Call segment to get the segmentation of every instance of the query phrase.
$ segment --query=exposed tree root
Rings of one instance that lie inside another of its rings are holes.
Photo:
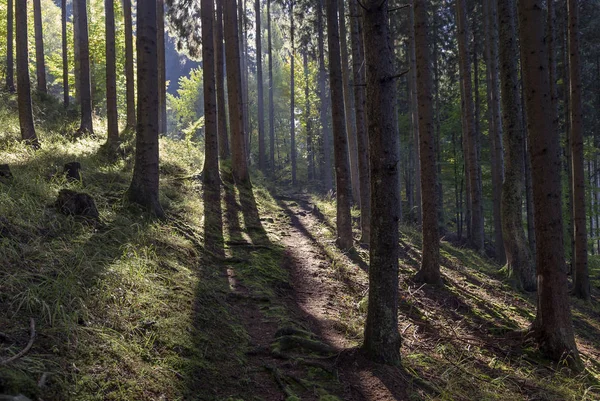
[[[30,321],[30,339],[28,343],[24,349],[10,358],[3,360],[0,361],[0,365],[6,365],[19,359],[25,355],[31,348],[33,345],[36,335],[35,326],[35,322],[33,318],[31,318]]]

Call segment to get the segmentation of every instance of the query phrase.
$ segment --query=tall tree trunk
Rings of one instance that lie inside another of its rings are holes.
[[[157,26],[157,0],[145,0],[137,4],[137,81],[144,84],[138,86],[137,98],[138,112],[137,120],[135,161],[132,181],[128,191],[128,196],[130,200],[143,206],[152,214],[158,217],[164,217],[164,212],[159,200],[159,96]],[[80,0],[83,4],[86,0]]]
[[[326,192],[333,189],[332,169],[331,154],[331,141],[327,115],[329,111],[326,90],[326,72],[324,52],[323,0],[317,0],[317,22],[318,44],[319,72],[320,115],[320,119],[322,130],[322,140],[323,162],[322,177]]]
[[[222,160],[230,158],[229,140],[227,122],[225,95],[225,65],[224,52],[223,29],[223,3],[217,0],[216,7],[216,18],[214,26],[215,49],[216,87],[216,92],[218,112],[218,137],[219,155]]]
[[[158,68],[159,96],[159,134],[166,134],[167,130],[167,119],[166,96],[166,70],[165,47],[165,42],[166,38],[165,31],[164,4],[164,0],[156,0],[157,12],[157,46]]]
[[[504,0],[499,2],[498,13],[498,19],[500,42],[500,71],[502,110],[503,125],[505,129],[503,140],[506,151],[506,165],[505,176],[501,196],[501,206],[502,224],[506,262],[506,268],[509,278],[516,288],[532,291],[536,289],[535,272],[534,265],[525,235],[522,217],[522,206],[524,190],[525,164],[525,143],[521,98],[519,90],[517,62],[515,55],[519,53],[516,38],[516,17],[515,0]]]
[[[478,154],[479,134],[476,128],[474,113],[473,94],[471,82],[471,75],[470,58],[468,54],[468,44],[467,13],[465,0],[456,0],[457,12],[457,19],[460,69],[462,77],[462,84],[463,86],[465,122],[464,131],[467,138],[468,154],[467,162],[470,184],[471,233],[470,243],[472,247],[481,252],[484,250],[484,236],[483,213],[481,186],[481,168],[479,162]]]
[[[356,132],[358,152],[358,157],[360,186],[361,230],[361,237],[360,242],[369,244],[371,236],[371,186],[369,156],[369,143],[365,108],[366,94],[365,96],[366,86],[364,60],[363,31],[362,22],[359,12],[359,8],[357,0],[349,0],[351,20],[352,58],[353,65],[354,97],[356,124]]]
[[[567,275],[564,257],[564,252],[560,173],[561,169],[559,138],[556,121],[547,117],[547,111],[552,109],[548,69],[548,60],[542,0],[520,0],[518,9],[522,67],[525,87],[525,102],[527,113],[530,152],[532,167],[536,245],[536,263],[538,279],[537,315],[532,327],[534,335],[543,351],[556,361],[567,357],[574,368],[582,368],[575,342],[567,289]]]
[[[292,186],[296,185],[296,139],[295,130],[295,64],[294,21],[294,0],[290,1],[290,33],[291,37],[290,41],[291,43],[290,66],[290,150],[291,164]]]
[[[131,0],[123,0],[123,6],[125,34],[125,66],[126,88],[126,124],[127,130],[132,131],[136,130],[135,88],[134,75],[134,57],[133,44],[132,21],[132,15]]]
[[[350,88],[350,81],[349,54],[347,40],[347,33],[345,11],[345,0],[338,0],[339,10],[339,20],[340,38],[341,56],[342,74],[344,97],[345,122],[346,126],[349,149],[348,149],[350,165],[352,198],[355,203],[360,206],[360,187],[358,157],[358,149],[354,111],[352,105],[352,94]]]
[[[269,66],[268,64],[269,86],[269,122],[270,156],[269,158],[270,168],[272,172],[276,172],[275,159],[275,141],[274,118],[274,99],[273,64],[272,39],[271,18],[271,0],[267,0],[267,16],[268,50]]]
[[[66,0],[61,0],[61,17],[62,39],[62,51],[63,73],[63,98],[64,106],[68,107],[70,102],[69,89],[69,71],[68,58],[67,23],[67,9]]]
[[[575,246],[573,259],[574,263],[574,295],[585,300],[590,300],[591,295],[587,259],[587,243],[586,220],[585,193],[584,159],[583,150],[583,121],[581,69],[579,42],[579,0],[568,0],[569,30],[568,28],[569,46],[570,104],[570,120],[572,159],[573,187],[573,205]]]
[[[351,207],[351,180],[348,156],[348,145],[344,111],[342,70],[340,44],[338,10],[338,0],[327,0],[327,31],[328,35],[330,88],[332,103],[332,118],[334,138],[334,145],[336,180],[336,198],[337,204],[336,209],[337,245],[343,250],[347,250],[353,247],[352,224],[350,211]]]
[[[423,221],[421,226],[423,242],[421,267],[414,279],[420,282],[442,285],[439,264],[440,257],[439,244],[438,206],[436,191],[437,173],[434,131],[434,114],[432,90],[433,86],[431,57],[429,53],[428,38],[427,4],[428,0],[413,0],[414,11],[410,10],[409,22],[411,19],[414,25],[410,29],[414,32],[416,60],[415,65],[417,90],[420,158],[422,202]]]
[[[32,111],[31,94],[29,71],[28,40],[27,35],[28,14],[26,1],[17,0],[16,5],[15,18],[16,26],[16,49],[17,85],[18,107],[21,136],[22,140],[35,148],[39,148],[39,143],[35,130]]]
[[[203,90],[204,100],[205,132],[205,156],[203,172],[203,182],[207,189],[214,191],[218,191],[220,181],[219,176],[219,161],[217,105],[215,74],[214,28],[213,24],[215,11],[214,4],[214,0],[202,0],[201,6],[202,46],[202,57],[204,61],[203,76],[204,86]]]
[[[247,36],[246,17],[245,13],[246,7],[246,0],[237,0],[238,14],[238,19],[239,29],[238,27],[239,41],[242,85],[241,90],[242,95],[243,125],[243,130],[245,134],[245,148],[247,153],[246,156],[249,162],[250,137],[251,132],[249,128],[249,110],[248,81],[248,67]]]
[[[410,62],[409,81],[409,91],[410,104],[412,133],[414,146],[414,152],[413,156],[415,176],[414,175],[415,191],[415,212],[416,222],[420,227],[423,223],[422,198],[421,158],[420,153],[420,138],[419,131],[420,127],[419,110],[419,104],[417,92],[417,75],[418,73],[416,61],[415,29],[414,16],[414,7],[409,5],[409,18],[408,22],[409,28],[409,58]],[[430,61],[429,56],[425,60]],[[427,25],[426,21],[421,21]]]
[[[78,18],[79,54],[80,82],[79,93],[81,109],[81,123],[78,131],[78,135],[89,134],[93,134],[92,111],[91,83],[90,66],[89,42],[88,31],[88,22],[86,0],[74,0],[77,4]]]
[[[47,86],[45,62],[43,33],[42,14],[40,0],[33,0],[34,18],[35,38],[36,60],[37,88],[38,92],[43,93],[47,93]]]
[[[6,70],[6,88],[9,92],[14,93],[15,89],[14,82],[14,66],[13,33],[13,29],[14,7],[13,0],[7,0],[7,47]]]
[[[76,104],[80,104],[81,100],[81,71],[80,60],[81,56],[80,45],[81,40],[80,29],[80,25],[79,0],[72,0],[72,7],[73,29],[73,34],[74,66],[74,75],[75,83],[74,87],[75,97]]]
[[[117,98],[116,73],[115,31],[114,0],[105,0],[105,19],[106,41],[106,91],[107,103],[108,143],[113,146],[119,141],[118,123]]]
[[[388,0],[368,0],[363,11],[364,25],[364,44],[367,80],[367,114],[372,178],[371,183],[371,215],[372,219],[370,253],[368,307],[363,346],[370,358],[377,362],[395,365],[400,364],[400,353],[401,339],[398,329],[398,261],[400,254],[399,243],[400,195],[398,189],[400,176],[399,167],[399,137],[397,131],[396,92],[394,64],[394,56],[388,23]]]
[[[231,132],[232,170],[234,179],[238,185],[251,185],[248,171],[244,125],[244,111],[242,91],[243,91],[242,76],[240,56],[241,55],[238,28],[236,0],[225,0],[224,5],[224,22],[227,81],[230,126]]]
[[[265,138],[264,131],[264,90],[263,79],[262,56],[262,48],[261,13],[262,11],[261,0],[256,0],[256,43],[257,65],[257,81],[258,115],[257,114],[258,122],[258,138],[259,160],[259,168],[262,172],[266,172]]]
[[[500,95],[498,71],[498,33],[497,8],[495,0],[483,0],[485,37],[486,37],[485,55],[487,70],[488,114],[492,179],[493,208],[494,240],[496,260],[502,264],[506,261],[503,235],[501,211],[502,187],[504,176],[504,158],[502,146],[502,122],[500,112]]]
[[[308,60],[308,48],[303,53],[303,61],[305,84],[305,110],[306,132],[307,158],[307,174],[309,182],[315,179],[314,147],[311,112],[310,89],[310,84]]]

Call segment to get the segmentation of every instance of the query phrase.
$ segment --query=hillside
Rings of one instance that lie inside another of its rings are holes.
[[[132,138],[125,138],[117,158],[103,149],[104,132],[97,130],[97,138],[70,138],[76,124],[54,104],[35,108],[42,148],[36,152],[17,141],[18,129],[14,98],[2,94],[0,113],[0,164],[8,163],[14,178],[0,180],[0,394],[22,394],[33,400],[323,400],[600,400],[600,308],[597,301],[600,282],[595,281],[591,305],[572,298],[578,346],[588,371],[575,376],[566,368],[543,359],[522,335],[535,314],[534,295],[517,292],[504,284],[499,265],[471,251],[442,240],[444,289],[415,284],[410,280],[419,263],[420,237],[413,227],[402,226],[400,329],[403,337],[402,368],[384,367],[367,362],[359,351],[366,312],[368,251],[360,248],[345,255],[335,248],[333,232],[335,209],[331,199],[278,187],[259,175],[253,176],[253,192],[233,187],[227,165],[221,170],[224,183],[221,194],[204,193],[199,178],[203,155],[196,143],[161,139],[161,200],[168,218],[153,221],[123,199],[133,170]],[[100,214],[98,222],[62,215],[54,204],[61,188],[87,192],[94,198]],[[62,172],[64,164],[75,161],[82,164],[82,181],[68,181]],[[31,343],[30,350],[12,362],[4,363]],[[592,259],[593,277],[599,277],[600,261]]]

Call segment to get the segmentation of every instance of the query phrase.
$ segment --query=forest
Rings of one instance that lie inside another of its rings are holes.
[[[0,401],[206,400],[223,401],[600,400],[600,0],[0,0]]]

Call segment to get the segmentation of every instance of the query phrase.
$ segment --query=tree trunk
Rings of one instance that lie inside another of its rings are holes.
[[[419,144],[420,140],[419,131],[420,127],[419,110],[420,107],[417,92],[417,76],[419,72],[417,69],[415,35],[415,27],[414,6],[409,6],[408,30],[409,32],[409,59],[410,65],[409,78],[409,91],[411,118],[412,133],[414,146],[414,152],[413,156],[415,176],[414,175],[415,189],[415,212],[416,222],[418,226],[422,226],[423,222],[422,197],[423,188],[422,188],[421,165],[420,146]],[[428,55],[424,61],[428,63],[430,59]],[[421,21],[421,23],[427,25],[427,21]],[[427,89],[431,92],[431,87]],[[428,96],[432,95],[429,91]]]
[[[268,42],[268,53],[269,63],[268,67],[269,83],[269,124],[270,154],[269,160],[270,164],[270,168],[272,172],[276,172],[275,159],[275,142],[274,119],[274,95],[273,91],[274,87],[273,76],[273,63],[272,40],[271,17],[271,0],[267,0],[267,20]]]
[[[248,74],[248,68],[247,35],[246,18],[245,14],[246,6],[246,0],[238,0],[237,4],[238,10],[238,19],[239,29],[238,27],[240,53],[241,73],[242,85],[241,89],[242,97],[242,109],[243,127],[245,143],[246,156],[248,163],[249,161],[250,137],[251,131],[249,128],[249,115]]]
[[[79,7],[79,0],[72,0],[73,29],[73,34],[74,66],[74,75],[75,83],[74,87],[75,97],[76,104],[80,104],[81,98],[81,71],[80,60],[81,56],[80,45],[81,40],[80,29],[80,25],[79,18],[80,20]]]
[[[36,59],[37,87],[38,92],[47,94],[47,86],[45,62],[44,48],[41,7],[40,0],[33,0],[34,18]],[[16,0],[21,1],[23,0]]]
[[[135,89],[134,74],[133,34],[132,31],[132,17],[131,0],[123,0],[123,6],[125,33],[125,65],[126,87],[126,107],[127,111],[126,124],[127,130],[132,131],[136,129]]]
[[[6,77],[6,88],[9,92],[13,93],[15,92],[14,79],[14,60],[13,56],[14,52],[13,47],[13,29],[14,7],[13,0],[7,0],[7,40]]]
[[[79,94],[81,106],[81,123],[78,131],[78,135],[93,134],[92,115],[92,107],[90,69],[89,44],[88,31],[88,22],[86,0],[74,0],[77,4],[78,17],[79,55],[80,81]]]
[[[568,0],[569,30],[568,28],[569,46],[570,104],[570,121],[573,181],[573,206],[575,247],[573,260],[574,264],[574,295],[587,301],[591,299],[587,257],[587,245],[584,166],[582,90],[579,42],[579,0]]]
[[[365,104],[365,78],[363,37],[362,18],[360,18],[358,0],[349,0],[351,22],[352,54],[356,126],[356,132],[358,152],[358,158],[360,185],[361,231],[361,238],[359,242],[369,244],[371,236],[371,194],[370,190],[371,186],[369,158],[369,143],[366,123]]]
[[[16,25],[16,42],[17,88],[19,119],[21,135],[22,140],[35,148],[39,147],[39,143],[35,130],[32,111],[31,94],[29,71],[29,65],[27,29],[28,18],[27,2],[19,0],[16,3],[15,19]]]
[[[263,173],[266,172],[265,138],[264,131],[264,90],[263,79],[262,56],[262,42],[261,19],[261,15],[262,9],[261,4],[261,0],[256,0],[256,43],[257,65],[257,81],[258,115],[257,114],[258,122],[258,138],[259,160],[259,168]]]
[[[536,290],[535,272],[530,250],[528,246],[522,220],[522,206],[524,190],[525,164],[525,142],[523,122],[521,114],[522,110],[521,99],[519,91],[517,61],[515,55],[519,53],[516,38],[516,17],[515,0],[505,0],[499,3],[498,16],[500,43],[500,56],[502,115],[505,130],[503,139],[506,152],[506,168],[501,197],[501,206],[502,224],[506,262],[506,268],[509,279],[516,288],[532,291]]]
[[[310,90],[310,83],[308,61],[308,49],[306,49],[303,54],[303,61],[305,84],[305,110],[306,132],[307,158],[307,174],[309,182],[315,179],[314,147],[311,113]]]
[[[323,0],[317,0],[317,22],[318,44],[319,70],[319,85],[320,107],[320,119],[322,130],[322,144],[323,160],[322,177],[326,192],[333,189],[331,153],[331,141],[327,115],[329,111],[326,90],[326,72],[324,52]]]
[[[62,37],[62,51],[63,73],[63,98],[64,106],[68,107],[70,102],[69,89],[69,76],[68,53],[67,28],[67,9],[66,0],[61,0],[61,15]]]
[[[204,89],[203,87],[204,103],[205,133],[205,156],[203,172],[203,182],[207,189],[214,191],[218,191],[220,182],[219,175],[219,160],[217,108],[216,88],[215,75],[214,29],[213,25],[215,9],[214,6],[214,0],[202,0],[201,7],[202,46],[203,74]]]
[[[332,103],[332,118],[334,138],[334,145],[336,180],[336,198],[337,204],[336,208],[337,244],[342,250],[348,250],[353,247],[352,224],[350,211],[351,207],[351,184],[350,169],[348,157],[348,145],[344,111],[343,85],[338,17],[338,0],[327,0],[327,31],[328,35],[330,88]]]
[[[460,68],[462,79],[464,102],[464,131],[466,136],[468,151],[467,165],[468,175],[470,182],[470,194],[471,232],[470,245],[482,253],[484,247],[484,236],[483,213],[482,195],[481,186],[481,168],[478,157],[479,135],[476,129],[475,123],[470,61],[468,50],[467,13],[465,0],[457,0],[456,4],[457,8],[457,20]]]
[[[530,152],[532,167],[536,245],[536,263],[538,279],[537,315],[532,328],[541,350],[554,360],[569,359],[573,367],[580,369],[582,366],[575,343],[567,287],[567,275],[564,257],[564,252],[560,173],[561,169],[559,138],[556,121],[547,117],[547,111],[552,108],[548,68],[548,59],[544,21],[544,9],[542,0],[520,0],[518,9],[522,67],[525,87],[525,102],[527,114]]]
[[[224,5],[224,22],[227,81],[230,126],[231,132],[232,170],[234,179],[238,185],[251,185],[247,164],[246,143],[245,141],[246,137],[244,130],[244,118],[242,74],[240,56],[241,55],[238,28],[236,0],[225,0]]]
[[[377,362],[395,365],[400,364],[400,353],[401,339],[398,329],[398,261],[400,254],[399,243],[400,195],[398,189],[400,175],[399,168],[399,140],[397,128],[396,99],[396,92],[394,63],[394,57],[388,23],[388,0],[368,0],[362,13],[364,20],[364,44],[367,80],[367,114],[372,178],[371,183],[371,214],[372,218],[370,252],[368,307],[363,347],[371,359]]]
[[[166,96],[166,88],[165,43],[166,38],[165,31],[164,4],[164,0],[156,0],[157,12],[157,46],[158,68],[159,96],[159,134],[162,135],[167,133],[167,119]]]
[[[423,221],[422,222],[422,234],[423,240],[421,268],[415,277],[415,281],[433,284],[442,284],[439,266],[440,255],[439,247],[438,205],[436,192],[437,172],[434,132],[434,114],[432,90],[433,86],[431,57],[429,53],[428,38],[427,4],[428,0],[413,0],[414,10],[409,10],[409,21],[413,20],[414,25],[410,29],[414,32],[416,60],[415,65],[417,90],[420,158]]]
[[[291,43],[290,66],[290,150],[291,164],[292,186],[296,186],[296,147],[295,124],[295,60],[294,27],[294,0],[290,1],[290,33],[291,37],[290,41]]]
[[[218,112],[218,137],[219,155],[222,160],[228,159],[230,155],[226,108],[225,95],[225,67],[224,52],[223,29],[223,3],[217,0],[216,9],[216,18],[214,26],[215,49],[216,87],[216,92]]]
[[[116,73],[115,31],[114,0],[105,0],[105,19],[106,41],[106,91],[107,103],[108,143],[113,146],[119,141],[118,123],[117,98]]]
[[[144,84],[138,86],[138,107],[135,162],[132,180],[128,193],[130,200],[143,206],[152,214],[158,217],[164,217],[164,212],[159,202],[159,90],[157,44],[157,0],[145,0],[137,4],[137,58],[138,62],[137,75],[137,81]],[[81,7],[85,0],[81,0]]]

